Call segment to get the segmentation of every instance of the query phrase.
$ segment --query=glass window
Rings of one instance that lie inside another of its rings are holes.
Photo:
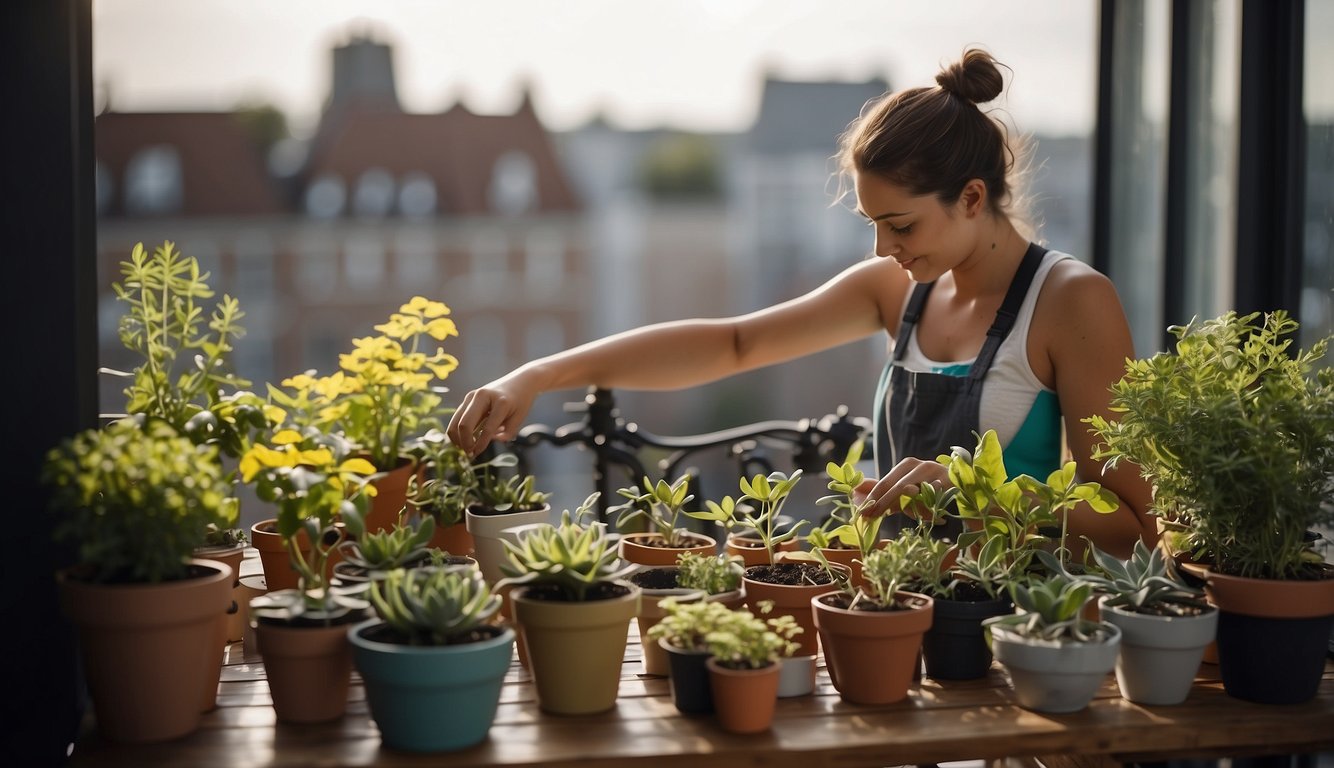
[[[385,255],[384,244],[375,233],[365,233],[349,237],[344,250],[344,269],[347,286],[355,290],[364,290],[378,287],[383,279],[385,268]]]
[[[434,291],[438,279],[437,272],[437,257],[434,233],[429,230],[404,230],[395,239],[395,278],[400,286],[413,288],[420,293],[429,293]]]
[[[395,183],[393,177],[383,168],[370,168],[363,172],[357,182],[353,200],[353,212],[359,216],[381,218],[387,215],[393,207],[395,196]]]
[[[1111,199],[1110,203],[1109,276],[1117,287],[1130,324],[1137,356],[1145,356],[1161,348],[1163,333],[1162,313],[1166,140],[1169,52],[1170,4],[1133,0],[1115,4],[1114,60],[1116,69],[1112,97]]]
[[[333,296],[338,284],[337,264],[338,246],[332,239],[322,235],[307,235],[298,243],[296,263],[296,274],[297,290],[308,299],[325,299]]]
[[[1303,96],[1307,138],[1306,159],[1305,209],[1303,239],[1302,289],[1300,302],[1301,346],[1305,347],[1334,332],[1334,79],[1328,75],[1334,71],[1334,51],[1329,44],[1329,30],[1334,29],[1334,0],[1307,0],[1305,26],[1304,92]],[[1324,364],[1334,366],[1334,361],[1327,355]]]
[[[171,145],[154,145],[142,149],[133,156],[127,165],[125,183],[125,197],[127,212],[134,214],[165,214],[179,211],[183,202],[183,186],[181,162],[178,150]]]
[[[346,191],[344,183],[340,177],[334,174],[322,174],[311,182],[306,190],[304,203],[306,212],[311,217],[322,219],[334,218],[342,214],[346,201]]]
[[[492,229],[481,229],[473,235],[471,258],[472,267],[470,276],[475,299],[488,300],[499,297],[504,288],[504,284],[508,276],[508,241],[504,232]]]
[[[466,328],[460,334],[464,344],[464,352],[461,363],[466,368],[470,375],[482,377],[493,376],[510,368],[506,345],[505,323],[495,316],[481,315],[470,318],[464,323],[460,320],[460,325]]]
[[[491,209],[504,215],[515,215],[531,210],[536,202],[537,190],[537,174],[534,162],[527,153],[515,149],[504,153],[497,160],[493,169],[488,194]]]
[[[543,295],[557,294],[561,291],[564,278],[565,264],[565,244],[564,239],[559,231],[547,228],[538,228],[528,233],[525,239],[525,272],[524,279],[530,291]]]
[[[437,195],[435,181],[424,172],[414,171],[404,175],[398,191],[398,205],[400,213],[405,217],[414,218],[430,216],[436,212],[437,202]]]

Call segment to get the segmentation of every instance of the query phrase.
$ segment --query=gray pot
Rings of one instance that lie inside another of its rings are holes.
[[[1104,622],[1102,626],[1109,636],[1104,642],[1092,643],[1032,639],[1000,626],[991,627],[993,650],[997,661],[1004,665],[1008,672],[1019,705],[1035,711],[1053,713],[1068,713],[1084,709],[1094,696],[1103,681],[1116,665],[1121,636],[1119,628]]]
[[[1174,617],[1140,614],[1118,606],[1107,606],[1105,597],[1099,601],[1102,620],[1118,627],[1122,633],[1121,649],[1116,665],[1116,675],[1123,698],[1138,703],[1152,705],[1172,705],[1181,703],[1188,696],[1206,646],[1214,639],[1218,620],[1218,610],[1211,606],[1199,616]]]

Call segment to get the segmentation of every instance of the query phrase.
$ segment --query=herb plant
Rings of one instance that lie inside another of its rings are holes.
[[[768,475],[758,474],[749,479],[740,478],[741,504],[728,495],[720,502],[706,501],[706,510],[685,513],[690,517],[717,522],[730,532],[736,530],[749,531],[763,543],[771,563],[775,562],[777,547],[787,540],[795,538],[806,521],[798,521],[780,534],[777,530],[777,521],[791,491],[800,479],[803,470],[797,469],[790,476],[778,470]],[[748,499],[757,503],[757,508],[744,504]]]
[[[1124,377],[1112,387],[1113,420],[1097,416],[1085,420],[1102,442],[1094,455],[1113,466],[1122,461],[1134,462],[1154,487],[1153,511],[1186,530],[1185,544],[1200,560],[1211,560],[1221,572],[1251,578],[1296,579],[1317,577],[1322,559],[1305,538],[1307,530],[1334,524],[1334,399],[1334,368],[1315,369],[1327,351],[1330,337],[1317,341],[1306,351],[1290,349],[1298,324],[1282,310],[1262,315],[1229,312],[1210,320],[1171,327],[1177,349],[1127,363]]]
[[[757,669],[773,665],[796,651],[798,644],[791,639],[804,631],[790,614],[765,620],[757,617],[747,610],[741,609],[717,615],[717,624],[705,634],[705,646],[720,666],[736,669]],[[773,610],[772,602],[762,600],[758,607],[764,615]]]
[[[666,547],[682,547],[686,545],[686,529],[677,526],[685,506],[695,498],[688,491],[690,475],[683,475],[671,484],[661,479],[655,485],[649,477],[643,478],[643,493],[635,486],[620,489],[616,492],[628,501],[611,509],[618,514],[617,523],[622,529],[635,520],[644,520],[661,539]]]
[[[701,590],[709,595],[721,594],[739,589],[742,581],[743,571],[739,557],[722,554],[710,556],[691,552],[683,552],[677,556],[677,584],[680,588]]]

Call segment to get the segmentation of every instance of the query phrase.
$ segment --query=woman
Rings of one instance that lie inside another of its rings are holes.
[[[1108,413],[1109,388],[1134,352],[1124,313],[1111,281],[1073,258],[1032,244],[1015,226],[1010,208],[1013,157],[1002,127],[977,107],[1000,96],[1004,83],[995,61],[985,51],[973,49],[936,76],[937,86],[897,92],[870,106],[841,139],[840,162],[855,191],[859,212],[875,230],[875,258],[855,265],[804,296],[740,317],[665,322],[611,336],[529,363],[466,396],[448,426],[452,441],[474,454],[494,440],[513,439],[538,393],[590,386],[631,389],[680,389],[827,349],[884,331],[893,343],[876,402],[878,480],[866,484],[872,514],[899,513],[898,499],[929,482],[943,487],[948,477],[934,459],[955,445],[973,446],[975,433],[995,428],[1006,451],[1007,469],[1044,478],[1062,462],[1062,430],[1081,477],[1098,481],[1121,498],[1121,509],[1105,516],[1080,508],[1069,517],[1070,544],[1086,535],[1107,551],[1127,557],[1136,539],[1156,540],[1154,525],[1146,515],[1150,493],[1132,466],[1105,473],[1091,457],[1093,440],[1081,418]]]

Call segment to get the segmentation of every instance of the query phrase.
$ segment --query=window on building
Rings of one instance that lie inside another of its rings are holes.
[[[304,201],[305,212],[311,217],[321,219],[331,219],[342,215],[346,202],[346,191],[344,181],[335,174],[326,173],[318,176],[307,186]]]
[[[372,218],[382,218],[390,213],[395,201],[395,183],[392,175],[382,168],[370,168],[363,172],[358,179],[355,187],[352,205],[352,209],[355,215]]]
[[[464,346],[464,353],[461,361],[468,371],[480,375],[489,375],[493,372],[502,372],[510,368],[506,344],[506,335],[504,322],[499,318],[488,315],[478,315],[467,319],[466,324],[461,321],[460,325],[465,329],[460,333]]]
[[[420,292],[433,292],[438,281],[436,244],[433,231],[428,230],[406,230],[397,235],[394,248],[396,281],[400,286],[412,288]]]
[[[400,214],[409,218],[429,217],[437,211],[437,195],[435,181],[428,175],[418,170],[404,174],[398,190],[398,206]]]
[[[509,271],[508,260],[508,239],[504,231],[495,229],[483,228],[474,233],[472,238],[470,283],[473,290],[473,299],[488,301],[498,299],[504,290]]]
[[[125,202],[127,213],[145,215],[177,213],[181,208],[183,203],[183,188],[182,167],[178,149],[169,145],[153,145],[140,150],[127,163],[125,182]]]
[[[561,291],[565,276],[565,242],[561,232],[551,228],[542,228],[531,230],[525,238],[525,269],[524,280],[530,292],[541,295],[554,295]]]
[[[385,265],[385,253],[384,244],[375,233],[359,233],[348,238],[344,251],[344,271],[347,287],[354,290],[366,290],[378,287],[384,279]]]
[[[515,215],[529,211],[535,206],[537,194],[537,174],[535,165],[531,157],[526,153],[515,150],[506,152],[498,158],[493,168],[488,193],[488,198],[492,211],[506,215]]]
[[[307,300],[317,300],[326,299],[334,295],[338,285],[338,245],[331,237],[307,235],[298,242],[296,257],[296,277],[297,289]]]

